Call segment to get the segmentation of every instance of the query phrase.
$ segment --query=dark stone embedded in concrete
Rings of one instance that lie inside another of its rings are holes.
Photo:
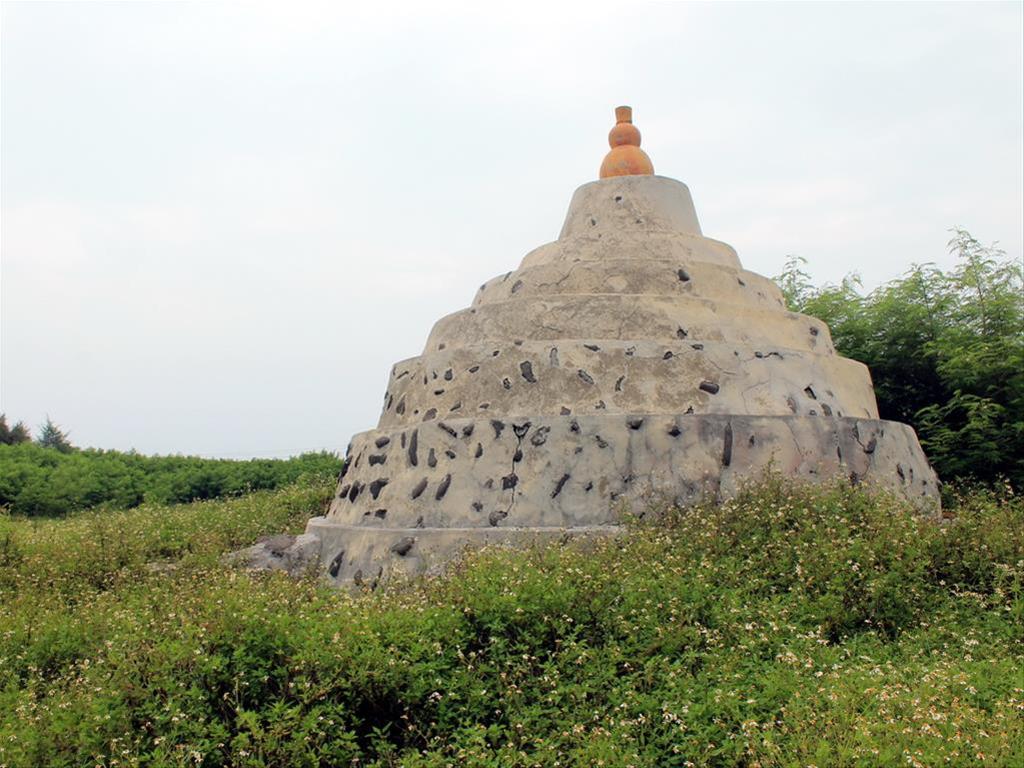
[[[412,467],[416,467],[418,463],[418,430],[413,430],[410,437],[407,457],[408,455],[408,462]]]
[[[427,486],[428,482],[428,478],[422,478],[414,487],[411,492],[411,499],[415,500],[420,497],[425,490]]]
[[[381,478],[370,482],[369,489],[373,500],[377,499],[381,491],[389,482],[387,478]]]
[[[590,374],[582,369],[578,369],[578,375],[581,380],[590,385],[594,385],[594,380]]]
[[[699,386],[699,389],[703,391],[713,395],[718,393],[720,388],[718,384],[707,380],[703,380]]]
[[[435,494],[435,500],[439,501],[443,499],[448,490],[452,478],[451,474],[447,474],[440,483]]]
[[[556,484],[554,489],[551,495],[552,498],[556,498],[562,491],[563,488],[570,478],[570,474],[565,472]]]
[[[391,546],[391,551],[400,557],[406,556],[416,543],[416,540],[408,536],[406,538],[400,539]]]
[[[427,463],[428,467],[433,468],[437,467],[437,460],[435,450],[434,448],[430,448],[428,452]]]
[[[344,559],[345,551],[341,550],[331,560],[328,567],[328,573],[332,578],[337,577]]]
[[[375,445],[378,449],[382,449],[390,443],[390,438],[387,436],[381,436],[375,440]]]
[[[524,361],[520,363],[520,369],[523,379],[529,383],[536,383],[537,380],[533,372],[532,363],[528,361]]]

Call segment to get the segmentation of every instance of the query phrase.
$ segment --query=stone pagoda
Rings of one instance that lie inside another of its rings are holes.
[[[620,107],[599,179],[574,192],[559,238],[528,253],[517,269],[483,283],[470,307],[441,318],[433,327],[422,355],[394,364],[377,428],[353,437],[335,496],[326,515],[310,521],[303,540],[313,545],[328,576],[339,584],[373,585],[383,576],[435,571],[466,547],[616,532],[622,514],[658,499],[686,505],[705,497],[725,498],[769,470],[806,481],[844,477],[901,494],[923,508],[938,506],[938,483],[910,426],[879,419],[869,369],[836,353],[825,323],[787,310],[779,288],[768,279],[743,269],[733,247],[703,235],[687,185],[653,173],[628,107]]]

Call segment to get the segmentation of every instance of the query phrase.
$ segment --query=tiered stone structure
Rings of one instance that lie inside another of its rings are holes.
[[[839,476],[894,491],[923,506],[937,506],[937,483],[911,427],[880,420],[867,367],[837,355],[824,322],[786,310],[781,292],[770,280],[743,269],[733,247],[703,236],[688,187],[671,178],[637,175],[612,173],[575,191],[559,239],[527,254],[518,269],[482,284],[471,306],[437,321],[422,354],[393,366],[378,427],[355,437],[329,513],[308,523],[328,575],[339,583],[372,584],[391,573],[413,574],[440,567],[465,546],[615,532],[622,511],[659,498],[686,505],[706,496],[725,497],[769,469],[809,481]]]

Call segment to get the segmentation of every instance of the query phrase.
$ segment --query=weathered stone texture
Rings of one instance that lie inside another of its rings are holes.
[[[771,281],[742,269],[733,248],[702,236],[687,186],[660,176],[619,176],[584,185],[575,193],[559,240],[530,252],[519,269],[484,283],[470,307],[438,320],[421,356],[397,363],[392,371],[378,428],[353,438],[346,468],[327,516],[310,521],[307,532],[320,540],[320,560],[336,582],[370,585],[391,574],[414,574],[440,568],[463,547],[615,533],[619,514],[658,498],[685,505],[707,495],[728,496],[769,469],[810,480],[839,476],[895,491],[925,507],[937,505],[937,482],[910,427],[879,420],[869,373],[863,365],[836,355],[827,327],[817,319],[786,311],[780,291]]]

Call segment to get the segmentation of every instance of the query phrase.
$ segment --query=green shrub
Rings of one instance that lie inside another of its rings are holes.
[[[69,765],[338,766],[450,766],[919,765],[1018,764],[1024,756],[1024,590],[1024,503],[1010,494],[970,494],[946,524],[916,517],[895,500],[844,487],[814,489],[770,481],[725,504],[664,511],[620,538],[578,547],[499,548],[470,555],[443,579],[389,586],[373,594],[347,594],[277,575],[255,577],[217,566],[217,555],[264,532],[299,528],[330,494],[333,482],[222,501],[82,515],[55,521],[6,520],[15,556],[0,566],[0,766]],[[156,572],[146,564],[163,556],[177,563],[174,571]]]
[[[237,496],[254,491],[274,489],[296,481],[302,474],[339,473],[342,461],[329,453],[309,453],[286,460],[264,460],[236,461],[175,456],[160,457],[101,450],[59,450],[30,443],[0,445],[0,506],[18,515],[53,517],[102,505],[114,509],[129,509],[145,501],[169,504]]]
[[[949,245],[958,265],[947,273],[931,265],[915,266],[904,276],[861,296],[857,275],[848,276],[840,284],[813,288],[799,258],[791,258],[778,280],[792,309],[821,318],[829,325],[838,352],[869,365],[882,418],[906,422],[916,429],[927,454],[943,480],[979,480],[993,485],[1006,478],[1019,490],[1024,489],[1024,268],[995,247],[985,247],[964,230],[957,229]]]

